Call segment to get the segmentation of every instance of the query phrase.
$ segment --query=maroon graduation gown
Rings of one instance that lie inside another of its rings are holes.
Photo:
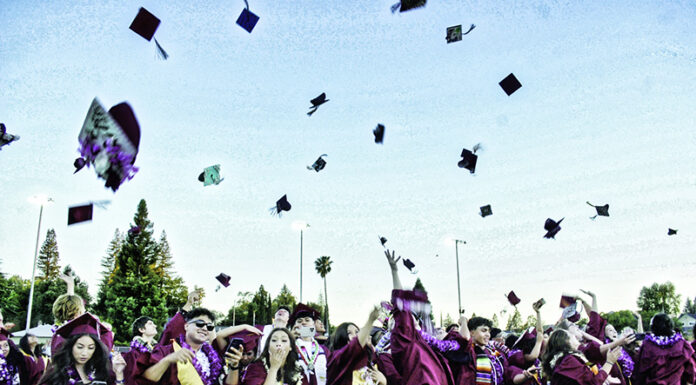
[[[40,379],[44,373],[48,360],[47,358],[43,357],[34,358],[34,357],[23,354],[26,377],[24,377],[20,372],[21,384],[24,385],[37,385]]]
[[[603,366],[606,361],[606,357],[601,353],[600,349],[600,345],[595,341],[591,341],[587,343],[580,346],[579,349],[585,356],[589,361],[595,364],[599,367]],[[613,365],[609,374],[609,375],[618,379],[621,381],[620,385],[626,385],[627,382],[618,363]]]
[[[670,346],[659,346],[648,340],[645,340],[638,354],[632,379],[634,385],[676,385],[688,383],[694,384],[695,376],[694,349],[684,340],[680,340]]]
[[[173,318],[167,323],[160,339],[159,344],[164,345],[169,345],[172,339],[176,339],[183,334],[185,334],[185,327],[186,323],[183,316],[181,312],[177,312]]]
[[[368,365],[368,354],[367,349],[373,349],[369,346],[361,347],[358,338],[354,337],[346,346],[332,352],[327,364],[327,385],[352,385],[353,371],[358,370]]]
[[[390,353],[384,352],[376,355],[375,361],[378,365],[378,369],[384,374],[387,379],[387,385],[402,385],[403,381],[402,377],[397,370],[393,362],[393,359]]]
[[[589,321],[587,325],[586,332],[601,341],[605,341],[605,328],[608,323],[605,319],[600,316],[597,312],[591,310]]]
[[[451,365],[456,385],[474,385],[476,382],[476,366],[477,354],[472,340],[463,338],[459,332],[452,331],[444,338],[447,340],[456,340],[460,345],[460,353],[469,356],[463,362]],[[512,379],[524,370],[514,366],[510,366],[506,356],[501,353],[500,358],[501,365],[503,369],[503,382],[507,384],[512,384]]]
[[[590,368],[579,358],[573,355],[568,354],[557,362],[550,380],[550,385],[602,385],[608,375],[603,370],[599,370],[598,374],[595,375]]]
[[[126,367],[124,371],[124,375],[125,385],[136,385],[137,367],[137,361],[140,356],[149,353],[142,353],[134,349],[132,349],[129,351],[121,354],[124,359],[126,363]]]
[[[156,364],[170,354],[174,352],[173,346],[171,345],[158,345],[149,353],[142,353],[137,356],[136,365],[136,383],[140,385],[150,385],[154,384],[163,385],[179,385],[177,365],[175,364],[170,365],[158,382],[152,382],[146,379],[144,376],[145,371],[150,367]]]
[[[263,364],[260,360],[256,360],[248,366],[246,371],[240,380],[240,385],[263,385],[266,379],[268,373],[266,371]],[[300,377],[303,385],[309,385],[304,374],[300,373]],[[289,385],[296,385],[294,384],[286,384]]]

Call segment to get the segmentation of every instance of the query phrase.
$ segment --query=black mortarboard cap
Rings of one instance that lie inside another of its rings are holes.
[[[379,144],[383,143],[384,136],[385,132],[385,126],[381,124],[378,124],[376,128],[372,131],[375,137],[375,143],[379,143]]]
[[[382,237],[380,236],[379,238],[382,245],[384,247],[387,241],[388,240],[384,237]]]
[[[415,268],[415,264],[409,259],[404,258],[402,261],[405,267],[409,269],[412,273],[416,273],[416,271],[412,270]]]
[[[224,273],[220,273],[219,275],[215,277],[224,287],[229,287],[230,283],[229,284],[231,277],[227,275]]]
[[[68,218],[68,225],[73,225],[71,224],[79,223],[92,220],[93,210],[93,204],[89,202],[89,204],[77,206],[69,207]]]
[[[669,236],[674,235],[676,235],[678,230],[676,229],[674,229],[668,228],[668,234]]]
[[[456,26],[452,26],[447,28],[446,33],[446,40],[448,44],[462,40],[462,25],[458,25]]]
[[[147,10],[145,8],[141,7],[138,12],[138,13],[130,25],[130,29],[145,39],[150,41],[154,35],[160,23],[160,19],[159,19]]]
[[[395,12],[399,8],[400,12],[404,12],[412,9],[422,7],[426,5],[426,0],[402,0],[398,3],[393,5],[392,8],[392,12]]]
[[[521,301],[514,292],[515,291],[511,291],[507,294],[507,298],[511,305],[515,306],[521,302]]]
[[[21,136],[8,134],[6,131],[6,127],[4,123],[0,123],[0,149],[4,146],[11,143],[12,142],[20,139],[20,137]]]
[[[486,217],[487,216],[492,215],[492,210],[491,205],[486,205],[481,207],[480,208],[480,214],[482,217]]]
[[[311,166],[307,166],[308,171],[309,170],[313,170],[312,169],[318,172],[323,169],[326,166],[327,162],[321,157],[326,156],[328,155],[326,154],[322,154]]]
[[[250,11],[248,8],[244,8],[238,18],[236,22],[239,26],[246,30],[250,34],[259,20],[259,16]]]
[[[506,93],[509,96],[519,89],[522,85],[514,75],[512,72],[511,74],[498,83]]]
[[[462,159],[458,163],[459,168],[465,168],[469,170],[472,175],[475,171],[478,156],[471,151],[464,148],[461,154]]]
[[[287,195],[283,195],[276,203],[276,206],[270,209],[272,215],[276,215],[280,216],[282,213],[282,211],[290,211],[291,207],[292,207],[290,203],[289,203],[287,199]]]
[[[547,218],[546,222],[545,223],[544,228],[547,232],[544,236],[544,238],[554,238],[555,240],[555,236],[561,229],[560,224],[563,220],[565,218],[563,218],[557,222],[551,219],[552,218]]]
[[[311,116],[317,110],[319,106],[329,101],[329,99],[326,99],[326,95],[327,94],[323,93],[321,94],[315,98],[310,100],[310,102],[312,105],[312,107],[310,107],[310,111],[306,115]]]
[[[588,200],[586,203],[591,206],[595,208],[597,212],[597,215],[590,217],[590,219],[594,219],[598,216],[609,216],[609,211],[608,213],[609,208],[609,204],[606,204],[602,206],[598,206],[592,205]]]

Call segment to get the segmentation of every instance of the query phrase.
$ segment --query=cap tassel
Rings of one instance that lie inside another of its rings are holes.
[[[397,2],[397,3],[391,6],[391,12],[394,13],[398,10],[399,10],[401,6],[401,2]]]
[[[471,32],[475,27],[476,29],[476,25],[475,24],[471,24],[470,28],[468,28],[470,29],[461,35],[466,35]]]
[[[309,112],[307,114],[308,116],[312,116],[313,113],[317,111],[318,107],[311,107]]]
[[[280,218],[282,217],[282,213],[276,208],[278,207],[273,207],[269,209],[270,214],[273,216],[278,216],[278,218]]]
[[[478,151],[482,149],[482,145],[481,143],[477,143],[473,148],[472,152],[475,154]]]
[[[158,56],[164,60],[167,60],[169,56],[168,54],[162,47],[158,42],[156,38],[154,39],[156,44]]]
[[[588,217],[592,220],[595,220],[598,215],[598,214],[590,217]],[[594,205],[593,205],[588,201],[586,201],[586,203],[594,208],[598,207]]]

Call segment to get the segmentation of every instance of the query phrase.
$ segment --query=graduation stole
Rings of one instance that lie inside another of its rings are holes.
[[[300,347],[298,345],[297,349],[301,359],[306,365],[309,372],[312,373],[314,372],[314,367],[319,355],[320,349],[319,345],[315,339],[312,339],[311,352],[308,352],[304,346]]]
[[[181,385],[204,385],[204,384],[198,373],[190,360],[185,363],[177,362],[177,377]],[[182,349],[180,345],[174,340],[172,340],[172,346],[175,352],[176,352]]]
[[[596,375],[599,373],[599,369],[596,364],[594,364],[588,361],[584,354],[570,353],[573,355],[579,358],[587,368],[591,370],[594,375]]]

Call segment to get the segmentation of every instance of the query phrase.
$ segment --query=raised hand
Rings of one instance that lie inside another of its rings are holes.
[[[127,364],[125,360],[120,353],[119,354],[118,352],[113,355],[112,360],[112,366],[114,373],[118,376],[122,376]]]
[[[392,269],[396,269],[397,267],[397,263],[401,258],[399,255],[396,259],[395,256],[395,251],[391,251],[387,249],[385,252],[385,254],[387,258],[389,264]]]
[[[596,295],[592,292],[588,290],[586,290],[580,289],[580,291],[589,296],[593,298],[596,298]]]
[[[289,352],[289,348],[279,347],[273,347],[269,349],[270,363],[270,368],[279,369],[285,364],[286,359]]]
[[[367,374],[371,379],[374,384],[383,385],[387,385],[387,380],[384,374],[382,373],[378,370],[376,365],[374,365],[373,368],[367,367]]]
[[[606,353],[606,362],[612,364],[612,365],[616,363],[621,354],[621,347],[616,347]]]
[[[225,356],[230,366],[234,367],[238,367],[239,363],[241,360],[243,356],[243,350],[241,347],[238,349],[232,347],[230,351],[225,352]]]

